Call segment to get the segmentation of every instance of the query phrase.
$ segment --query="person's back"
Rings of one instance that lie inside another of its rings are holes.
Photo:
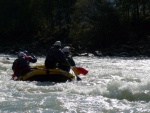
[[[25,54],[22,52],[21,51],[18,55],[18,58],[13,62],[12,69],[13,70],[15,75],[18,76],[20,76],[26,73],[30,70],[30,68],[28,64],[28,60],[25,59]]]
[[[47,57],[46,55],[45,66],[47,68],[56,68],[56,64],[57,60],[56,62],[56,56],[55,56],[58,50],[54,47],[51,47],[48,52]]]
[[[50,48],[46,57],[45,62],[45,67],[47,68],[51,68],[49,69],[53,68],[57,68],[56,67],[60,68],[60,65],[64,62],[66,62],[66,60],[64,56],[64,54],[60,48],[61,46],[61,42],[60,41],[56,41],[53,47]]]

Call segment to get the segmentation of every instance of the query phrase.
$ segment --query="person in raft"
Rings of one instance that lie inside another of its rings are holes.
[[[71,67],[71,66],[75,66],[75,61],[73,59],[72,55],[70,54],[71,52],[70,51],[70,47],[68,46],[66,46],[62,49],[65,55],[66,59],[68,62],[67,64],[63,64],[62,66],[63,70],[67,71],[68,73],[70,71]],[[68,65],[69,62],[70,65]]]
[[[30,56],[28,56],[23,52],[19,52],[18,54],[18,58],[13,62],[12,69],[14,73],[15,74],[13,75],[18,77],[24,75],[30,71],[30,65],[29,64],[30,62],[35,63],[37,62],[37,58],[34,57],[34,58]]]
[[[62,66],[63,63],[67,63],[66,59],[62,50],[61,49],[61,42],[60,41],[56,41],[54,44],[49,50],[46,57],[45,62],[45,67],[49,69],[56,68],[63,69]]]

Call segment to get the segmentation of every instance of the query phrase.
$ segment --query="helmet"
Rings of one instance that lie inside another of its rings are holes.
[[[24,52],[19,52],[18,55],[18,57],[22,57],[25,56]]]
[[[54,45],[57,46],[61,47],[61,42],[60,41],[56,41]]]
[[[63,52],[68,52],[69,54],[70,50],[70,47],[69,46],[65,46],[63,49]]]

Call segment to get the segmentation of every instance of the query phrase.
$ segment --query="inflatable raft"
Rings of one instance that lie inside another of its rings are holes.
[[[48,82],[46,81],[53,82],[60,82],[73,81],[75,78],[72,74],[57,68],[51,69],[47,69],[42,65],[38,66],[33,66],[31,67],[31,71],[29,72],[25,75],[21,76],[17,78],[15,77],[17,76],[13,75],[12,76],[14,80],[29,81],[33,81]]]

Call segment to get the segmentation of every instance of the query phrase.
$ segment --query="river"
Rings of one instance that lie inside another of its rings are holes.
[[[48,82],[39,82],[15,81],[11,80],[11,76],[12,72],[11,67],[13,62],[17,57],[14,55],[0,54],[0,112],[3,113],[65,113],[150,113],[150,73],[150,58],[134,58],[100,57],[93,57],[95,56],[87,57],[74,57],[77,66],[82,67],[88,70],[90,72],[86,75],[79,75],[82,81],[76,81],[56,84]],[[35,64],[30,65],[43,64],[44,62],[44,57],[38,57],[38,62]]]

